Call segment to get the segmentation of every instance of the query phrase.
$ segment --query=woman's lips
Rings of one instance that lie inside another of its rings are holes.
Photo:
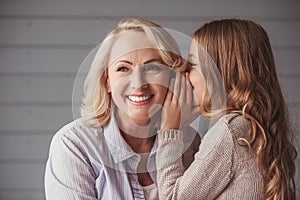
[[[153,94],[151,95],[127,95],[126,97],[129,101],[131,104],[138,105],[143,105],[148,103],[154,96]]]

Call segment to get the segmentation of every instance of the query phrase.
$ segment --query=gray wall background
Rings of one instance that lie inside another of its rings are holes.
[[[133,0],[102,1],[92,0],[0,0],[0,145],[0,200],[6,200],[25,199],[36,200],[44,199],[43,183],[45,162],[47,158],[50,141],[54,133],[62,126],[73,119],[72,114],[72,91],[75,75],[81,63],[86,56],[121,17],[132,16],[145,17],[171,29],[177,30],[188,35],[205,22],[214,19],[224,17],[241,17],[255,20],[263,25],[268,32],[274,52],[281,83],[285,93],[299,141],[300,137],[300,97],[299,93],[300,79],[300,68],[299,64],[300,50],[300,2],[296,0],[263,0],[242,1],[238,0],[210,0],[205,1],[187,0],[162,1],[158,0],[147,1]],[[300,198],[299,160],[298,158],[297,184],[298,198]],[[299,150],[300,144],[298,140],[297,145]]]

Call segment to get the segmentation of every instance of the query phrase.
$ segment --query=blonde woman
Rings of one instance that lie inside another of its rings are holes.
[[[85,82],[85,94],[81,111],[82,117],[67,125],[63,128],[53,137],[46,167],[45,182],[46,198],[55,200],[60,199],[80,200],[103,199],[158,199],[156,180],[155,154],[157,146],[156,133],[160,124],[161,108],[168,90],[169,79],[173,73],[173,68],[181,68],[184,64],[176,42],[168,33],[158,25],[143,19],[130,18],[121,20],[113,31],[109,33],[102,43],[93,61]],[[189,165],[199,144],[199,137],[184,155],[185,165]],[[187,148],[194,138],[190,137],[185,140]]]
[[[183,147],[182,138],[184,134],[179,129],[178,124],[180,117],[177,109],[180,105],[174,95],[184,102],[186,98],[186,90],[181,77],[177,77],[172,82],[176,92],[169,92],[164,106],[172,119],[167,118],[165,124],[159,132],[158,139],[158,149],[157,158],[159,195],[161,199],[203,199],[207,200],[214,199],[272,199],[291,200],[296,199],[294,179],[296,151],[293,145],[293,133],[289,121],[288,112],[278,80],[271,48],[267,34],[261,26],[254,22],[248,20],[230,19],[211,21],[195,32],[193,37],[195,42],[191,44],[190,53],[190,60],[192,67],[188,69],[190,81],[194,89],[194,94],[198,101],[199,113],[213,120],[213,125],[202,139],[201,144],[193,162],[187,170],[183,168],[180,156]],[[212,103],[216,98],[220,100],[218,106],[213,106]],[[212,67],[214,61],[216,68]],[[209,55],[204,55],[205,50]],[[220,77],[219,81],[216,77]]]

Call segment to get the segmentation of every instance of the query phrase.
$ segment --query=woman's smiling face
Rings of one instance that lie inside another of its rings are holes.
[[[150,117],[158,111],[163,103],[166,95],[169,82],[170,72],[169,67],[162,64],[162,61],[157,51],[144,33],[142,32],[128,31],[117,39],[112,47],[109,61],[107,85],[108,92],[110,92],[114,103],[118,109],[118,115],[121,120],[125,120],[129,118],[138,125],[143,126],[150,122]]]

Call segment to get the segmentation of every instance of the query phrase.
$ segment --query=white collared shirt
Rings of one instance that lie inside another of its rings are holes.
[[[74,121],[64,127],[56,133],[52,140],[49,153],[49,157],[46,165],[45,182],[46,199],[51,200],[63,199],[66,200],[88,200],[103,199],[107,200],[111,199],[115,200],[145,199],[143,188],[138,182],[137,171],[137,167],[140,160],[141,156],[133,151],[125,141],[121,135],[113,116],[107,126],[94,128],[87,125],[80,119]],[[156,186],[156,172],[155,157],[157,146],[157,140],[155,143],[148,157],[147,168],[152,179]]]

